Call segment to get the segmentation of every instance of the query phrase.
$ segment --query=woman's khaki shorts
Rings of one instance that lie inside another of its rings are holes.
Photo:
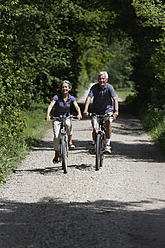
[[[58,151],[60,149],[58,149],[60,138],[60,128],[61,122],[59,121],[53,121],[53,125],[54,139],[54,150]],[[65,126],[67,135],[72,135],[72,120],[69,118],[65,120]]]

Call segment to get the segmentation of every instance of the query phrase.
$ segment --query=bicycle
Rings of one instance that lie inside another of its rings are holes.
[[[60,135],[59,150],[58,152],[59,160],[62,161],[62,168],[64,171],[64,173],[67,173],[68,169],[68,152],[69,148],[68,143],[68,136],[66,132],[65,124],[65,120],[69,118],[72,120],[74,118],[78,118],[75,116],[71,115],[69,116],[61,115],[58,117],[51,117],[51,120],[56,121],[60,121]]]
[[[96,130],[95,137],[96,154],[96,165],[95,163],[96,171],[98,171],[103,165],[103,161],[105,149],[105,139],[106,135],[105,134],[106,130],[105,125],[105,117],[113,118],[113,115],[111,114],[98,115],[90,113],[90,117],[95,116],[97,118],[99,126],[98,130]]]

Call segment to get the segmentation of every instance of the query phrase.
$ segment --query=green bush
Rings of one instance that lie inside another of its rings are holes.
[[[165,107],[164,105],[162,109],[159,109],[153,106],[149,105],[147,111],[144,112],[146,113],[142,115],[142,121],[143,125],[152,137],[156,144],[165,152]]]
[[[45,120],[47,105],[43,104],[38,104],[32,103],[30,109],[25,111],[21,111],[20,115],[20,119],[24,120],[26,121],[26,125],[23,130],[19,135],[14,134],[10,134],[8,131],[8,126],[7,124],[6,129],[3,129],[1,127],[0,131],[3,138],[0,140],[0,182],[5,182],[6,176],[12,172],[17,168],[21,161],[28,153],[33,146],[37,145],[40,140],[43,136],[47,128],[51,127],[51,122],[49,122],[45,121]],[[5,133],[2,133],[2,129],[4,132]]]

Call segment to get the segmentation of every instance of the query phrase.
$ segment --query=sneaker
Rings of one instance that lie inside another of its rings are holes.
[[[57,160],[54,156],[53,161],[54,165],[55,164],[59,162],[58,159]]]
[[[69,150],[74,150],[75,149],[75,145],[71,144],[69,146]]]
[[[111,154],[111,146],[110,145],[106,145],[105,148],[105,154]]]

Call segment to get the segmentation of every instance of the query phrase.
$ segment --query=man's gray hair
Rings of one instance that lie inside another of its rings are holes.
[[[108,78],[108,73],[105,71],[100,72],[98,75],[98,79],[101,75],[105,75],[107,80]]]
[[[68,80],[64,80],[63,82],[62,80],[61,87],[62,89],[62,85],[65,83],[67,83],[69,87],[70,91],[72,89],[72,85]]]

